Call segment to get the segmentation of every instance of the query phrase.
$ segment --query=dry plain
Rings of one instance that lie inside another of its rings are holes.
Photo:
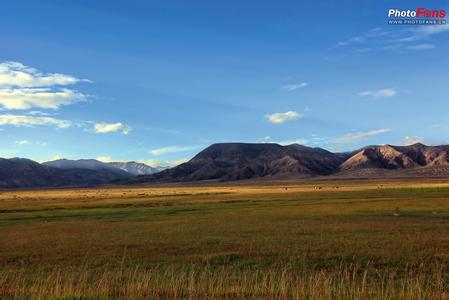
[[[182,185],[32,190],[4,190],[0,192],[0,296],[22,298],[144,298],[157,299],[185,298],[344,299],[449,299],[449,181],[327,181],[245,183],[233,184]]]

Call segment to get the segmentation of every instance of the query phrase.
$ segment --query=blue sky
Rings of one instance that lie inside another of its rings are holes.
[[[51,160],[56,157],[146,161],[151,164],[173,164],[189,158],[209,144],[219,142],[255,142],[300,143],[336,151],[345,151],[369,144],[405,144],[421,141],[431,144],[449,143],[448,95],[449,29],[448,25],[387,25],[387,10],[391,8],[406,9],[449,9],[436,2],[397,1],[222,1],[10,1],[2,4],[0,23],[0,157],[26,157],[39,161]]]

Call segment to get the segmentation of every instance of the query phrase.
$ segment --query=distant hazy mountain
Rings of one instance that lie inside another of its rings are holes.
[[[109,165],[106,163],[93,159],[67,160],[69,159],[60,159],[52,161],[44,162],[43,165],[45,165],[61,169],[69,169],[80,168],[94,170],[106,169],[117,170],[116,166]]]
[[[119,179],[129,178],[130,176],[127,172],[105,169],[94,170],[77,168],[71,169],[64,169],[56,168],[46,165],[40,164],[31,160],[19,158],[8,159],[0,158],[0,187],[49,187],[72,186],[89,186],[103,184]]]
[[[162,170],[164,168],[156,167],[152,167],[147,165],[143,163],[139,163],[131,161],[132,162],[114,162],[106,163],[109,165],[127,172],[131,174],[136,176],[139,175],[144,175],[156,173]]]
[[[67,160],[69,159],[58,159],[60,160],[51,161],[43,163],[45,165],[57,168],[63,169],[84,168],[82,169],[98,170],[105,169],[110,170],[114,170],[118,172],[123,172],[123,174],[129,174],[134,176],[139,175],[153,174],[154,173],[159,172],[159,168],[154,168],[142,163],[132,162],[103,162],[93,159]]]

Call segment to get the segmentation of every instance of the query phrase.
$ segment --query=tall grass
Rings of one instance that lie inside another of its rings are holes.
[[[85,266],[77,270],[55,269],[32,273],[0,271],[0,294],[8,297],[41,299],[56,298],[104,298],[108,297],[132,299],[152,298],[157,299],[189,298],[204,299],[250,298],[279,299],[448,299],[447,281],[444,264],[414,266],[403,269],[379,269],[368,264],[363,266],[345,265],[329,270],[290,270],[286,268],[273,268],[263,271],[259,269],[237,269],[229,267],[191,266],[180,269],[175,267],[159,267],[151,269],[141,269],[137,267],[130,269],[123,268],[95,271]]]

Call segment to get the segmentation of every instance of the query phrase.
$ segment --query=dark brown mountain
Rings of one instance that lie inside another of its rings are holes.
[[[226,181],[259,178],[268,178],[279,179],[284,178],[307,177],[317,175],[328,175],[334,173],[343,162],[348,158],[348,154],[332,153],[320,148],[312,148],[295,144],[287,146],[274,144],[221,143],[212,145],[199,153],[189,161],[178,166],[152,175],[138,176],[132,179],[123,181],[123,183],[156,182],[162,181],[175,182],[209,180]]]
[[[72,186],[88,186],[104,184],[114,180],[122,179],[130,177],[125,173],[107,169],[95,170],[83,169],[77,168],[64,170],[40,164],[31,160],[18,158],[8,159],[0,158],[0,187],[16,188],[23,187],[49,187]]]

